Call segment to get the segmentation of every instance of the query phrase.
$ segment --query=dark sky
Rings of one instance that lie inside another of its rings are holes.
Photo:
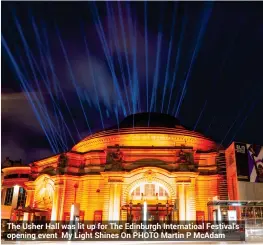
[[[262,71],[263,59],[263,4],[259,2],[179,2],[148,2],[145,10],[145,2],[108,2],[41,2],[2,2],[2,159],[9,155],[11,159],[22,159],[26,162],[46,157],[60,151],[68,150],[83,137],[113,125],[131,113],[147,111],[165,112],[178,117],[184,125],[191,129],[201,132],[227,147],[232,140],[263,145],[263,98],[263,75]]]

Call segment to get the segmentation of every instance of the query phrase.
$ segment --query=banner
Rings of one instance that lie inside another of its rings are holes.
[[[249,170],[250,182],[263,182],[263,146],[256,145],[252,144],[247,144],[246,146],[248,154],[248,166]]]
[[[248,162],[248,156],[246,144],[240,143],[235,143],[235,154],[236,162],[237,176],[238,180],[243,181],[250,181],[249,169]]]

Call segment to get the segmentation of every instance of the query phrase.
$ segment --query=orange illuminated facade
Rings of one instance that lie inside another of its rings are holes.
[[[98,222],[104,220],[171,220],[208,220],[208,214],[207,203],[212,200],[227,200],[228,194],[225,170],[225,152],[215,142],[199,133],[188,130],[181,125],[178,120],[170,116],[156,113],[142,113],[129,116],[117,127],[96,133],[87,137],[74,146],[70,151],[41,160],[35,161],[28,166],[13,164],[7,161],[3,167],[2,186],[2,209],[6,210],[6,219],[43,220],[69,220],[76,217],[80,220],[90,220]],[[22,188],[26,193],[21,199]]]

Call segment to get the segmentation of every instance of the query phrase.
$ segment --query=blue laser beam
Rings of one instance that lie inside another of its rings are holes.
[[[30,67],[33,74],[33,76],[37,85],[38,90],[42,104],[41,103],[38,97],[37,98],[33,92],[34,99],[37,103],[39,107],[43,112],[45,115],[45,117],[44,117],[47,121],[50,129],[53,135],[55,133],[54,130],[54,128],[52,126],[52,122],[49,116],[46,106],[44,106],[44,99],[40,86],[33,64],[32,59],[33,59],[33,55],[30,50],[28,46],[27,42],[25,38],[20,24],[19,21],[15,15],[13,10],[13,14],[14,20],[18,30],[23,43],[24,48],[26,52],[26,55],[29,62]],[[53,139],[53,140],[56,145],[57,143],[54,136]]]
[[[134,24],[133,45],[133,78],[134,84],[133,89],[134,107],[134,113],[139,110],[140,110],[140,104],[139,87],[138,75],[137,68],[137,45],[136,40],[137,42],[136,35],[137,35],[136,30],[136,20]]]
[[[161,14],[159,27],[157,43],[157,55],[155,67],[155,72],[153,86],[152,90],[151,103],[150,107],[150,111],[151,113],[154,106],[156,112],[156,93],[158,85],[159,79],[159,68],[160,56],[162,40],[162,24],[163,16],[163,12],[162,10]]]
[[[54,130],[52,126],[52,122],[49,116],[46,106],[44,106],[44,99],[40,86],[33,63],[33,55],[28,46],[27,42],[25,38],[20,24],[19,21],[15,15],[13,15],[14,19],[16,25],[23,43],[23,46],[26,52],[26,55],[29,62],[30,68],[33,74],[34,79],[37,86],[41,101],[43,102],[41,103],[38,97],[37,98],[33,92],[34,99],[37,103],[39,107],[43,112],[45,115],[45,117],[44,117],[47,121],[49,126],[52,133],[53,134],[54,134]],[[54,136],[54,141],[56,145],[56,142],[55,138]],[[28,85],[29,87],[29,84]]]
[[[165,79],[164,87],[163,91],[162,102],[161,109],[161,113],[163,112],[164,102],[164,97],[165,99],[167,85],[169,78],[170,59],[171,57],[172,46],[174,35],[174,29],[176,17],[176,12],[177,6],[176,3],[174,8],[173,15],[173,16],[171,32],[171,36],[169,44],[168,56],[166,68]]]
[[[54,65],[52,61],[52,58],[49,45],[48,44],[48,37],[46,32],[44,31],[44,38],[46,42],[46,49],[47,57],[46,57],[50,68],[53,80],[53,82],[56,93],[57,98],[59,98],[59,92],[61,95],[63,100],[72,121],[77,133],[79,139],[80,141],[81,137],[77,126],[73,116],[66,99],[63,91],[60,85],[60,83],[55,71]],[[75,144],[75,142],[72,136],[70,135],[71,138],[74,144]],[[47,29],[45,28],[42,29],[45,30]]]
[[[52,58],[50,50],[50,46],[49,43],[47,30],[46,26],[44,22],[42,22],[42,33],[44,37],[43,43],[44,43],[45,50],[46,54],[46,58],[50,67],[49,67],[51,71],[52,76],[52,80],[50,78],[50,84],[51,84],[51,80],[53,83],[53,86],[57,97],[59,98],[59,90],[62,91],[59,88],[59,83],[55,82],[58,81],[56,75]],[[73,120],[74,122],[74,119]],[[78,134],[79,136],[79,133]]]
[[[212,90],[210,94],[212,95],[214,90],[216,89],[216,86],[219,80],[220,76],[223,72],[223,67],[224,69],[227,60],[230,54],[233,49],[234,42],[236,39],[241,28],[240,25],[236,32],[236,33],[233,38],[230,44],[226,50],[225,56],[224,58],[221,66],[218,73],[213,81],[212,86]],[[209,98],[207,98],[204,103],[203,108],[202,108],[197,121],[196,122],[194,127],[194,131],[195,131],[197,127],[199,122],[202,117],[207,105],[207,103],[209,100]]]
[[[60,45],[62,49],[64,57],[66,61],[68,68],[70,74],[71,80],[76,91],[79,101],[84,117],[90,133],[91,135],[92,133],[88,120],[88,119],[83,106],[82,102],[80,98],[79,90],[77,85],[75,79],[70,63],[62,40],[60,36],[58,28],[57,29],[57,35],[59,39]]]
[[[144,23],[145,23],[144,27],[145,37],[145,61],[146,77],[145,75],[146,83],[146,111],[150,110],[149,109],[148,100],[149,102],[149,93],[148,76],[148,41],[147,24],[147,1],[144,1]]]
[[[59,110],[57,103],[56,103],[51,91],[48,83],[44,77],[33,55],[29,49],[29,55],[31,55],[32,62],[35,66],[43,81],[51,98],[53,103],[58,110]],[[37,97],[35,99],[38,103],[40,108],[45,112],[46,116],[45,118],[49,121],[49,124],[53,133],[54,133],[54,129],[56,131],[57,129],[53,126],[52,121],[49,116],[49,114],[45,105],[43,104],[42,106]],[[73,141],[74,142],[75,142],[70,132],[69,130],[69,135]],[[67,147],[67,146],[63,141],[64,147],[68,148]],[[59,139],[60,138],[60,134],[58,134]],[[21,59],[21,63],[23,64],[23,62]],[[59,126],[58,128],[60,128]],[[64,121],[64,118],[63,119]],[[56,140],[56,137],[55,138]]]
[[[13,10],[13,17],[17,28],[21,38],[23,45],[24,48],[26,53],[27,59],[28,59],[31,70],[39,91],[40,97],[40,98],[42,101],[42,103],[44,103],[44,99],[41,91],[39,82],[37,78],[37,77],[32,61],[30,53],[31,52],[28,45],[22,30],[21,26],[17,17],[15,15]]]
[[[159,75],[159,61],[160,51],[161,47],[160,49],[161,44],[162,34],[160,31],[158,34],[158,43],[157,54],[156,65],[154,80],[152,91],[151,102],[150,108],[150,112],[152,112],[153,107],[155,103],[155,100],[157,88]],[[150,121],[148,121],[148,126],[150,123]]]
[[[186,15],[184,15],[182,25],[182,30],[180,36],[179,42],[178,44],[176,58],[175,65],[173,70],[174,70],[172,81],[172,83],[170,91],[169,99],[167,109],[167,114],[169,114],[170,107],[171,101],[173,90],[175,86],[176,81],[177,73],[179,66],[179,60],[180,60],[182,44],[185,30],[186,23],[187,19],[186,20]]]
[[[241,115],[244,109],[246,108],[247,104],[248,103],[244,103],[243,107],[240,109],[235,119],[227,131],[225,135],[221,141],[219,146],[222,146],[223,144],[223,143],[230,132],[234,126]]]
[[[135,19],[134,28],[134,36],[133,40],[134,44],[134,61],[135,81],[135,87],[134,89],[136,97],[136,111],[141,111],[141,107],[140,92],[139,80],[137,66],[137,22]]]
[[[45,134],[51,148],[54,153],[57,153],[57,151],[54,146],[51,140],[50,139],[49,135],[46,130],[42,122],[42,120],[33,102],[31,97],[30,97],[29,93],[26,88],[24,82],[24,78],[17,63],[16,63],[15,59],[12,54],[2,34],[1,37],[1,41],[5,50],[7,53],[11,61],[16,73],[18,77],[21,82],[21,86],[22,86],[26,96],[31,105],[35,115],[44,133]]]
[[[205,135],[207,135],[216,117],[214,116],[211,121],[206,131],[205,130]]]
[[[126,44],[126,38],[125,40],[126,35],[123,22],[122,11],[120,4],[120,1],[118,1],[117,5],[118,3],[119,20],[121,27],[122,40],[123,40],[124,49],[126,64],[127,69],[128,73],[128,78],[130,90],[131,97],[132,95],[132,81],[130,69],[128,57],[127,45]]]
[[[190,75],[191,75],[192,67],[198,53],[199,49],[201,45],[201,40],[203,36],[208,22],[211,15],[212,9],[212,5],[211,5],[207,12],[204,15],[202,23],[197,40],[195,47],[190,64],[183,88],[183,89],[175,115],[177,118],[180,111],[181,105],[185,96],[185,90],[188,84]]]
[[[34,31],[36,39],[37,45],[38,43],[39,52],[41,60],[41,62],[44,72],[45,76],[45,80],[48,81],[49,81],[47,73],[46,61],[45,63],[44,59],[43,50],[43,46],[39,32],[34,18],[32,14],[31,15],[31,21]]]
[[[48,127],[50,131],[51,129],[51,133],[50,137],[52,141],[56,147],[57,151],[59,149],[57,141],[57,138],[53,135],[55,135],[54,128],[52,124],[52,122],[49,116],[46,107],[45,109],[45,105],[41,104],[41,103],[38,98],[35,94],[34,92],[33,92],[31,98],[32,96],[32,101],[36,101],[36,103],[39,109],[37,110],[40,112],[42,111],[43,114],[46,114],[44,115],[43,116],[43,123],[47,121]],[[27,90],[29,93],[30,96],[30,91],[34,91],[33,90],[30,86],[28,82],[27,81],[29,80],[28,77],[23,76],[25,77],[23,84],[23,88],[27,89]],[[25,67],[25,65],[24,60],[23,62],[21,55],[20,58],[20,62],[22,66],[23,67],[26,74],[27,74]],[[41,113],[38,114],[41,116]]]
[[[133,23],[130,8],[129,4],[126,4],[127,11],[128,17],[128,24],[130,40],[132,40],[131,42],[133,53],[132,58],[133,62],[132,79],[131,90],[132,108],[133,114],[135,114],[137,105],[137,93],[136,88],[137,90],[136,83],[136,75],[137,71],[136,62],[136,47],[137,49],[136,42],[136,30],[137,29],[133,28]]]
[[[198,124],[202,116],[204,111],[207,104],[207,100],[206,100],[200,114],[199,115],[198,119],[195,124],[194,127],[193,131],[195,131]]]
[[[235,138],[240,130],[243,126],[249,116],[253,111],[255,107],[258,102],[258,100],[254,100],[254,101],[251,106],[248,113],[247,113],[245,117],[243,117],[243,119],[237,130],[234,132],[233,136],[229,142],[228,145],[235,140]]]
[[[117,123],[118,131],[119,133],[119,122],[118,111],[117,104],[114,109],[114,112],[116,117]]]
[[[96,23],[95,22],[96,29],[103,47],[104,53],[106,57],[113,79],[114,87],[121,102],[121,107],[123,111],[124,116],[127,116],[126,108],[125,108],[121,94],[117,79],[114,69],[114,66],[111,58],[109,54],[109,49],[106,41],[105,34],[103,30],[103,29],[98,11],[95,3],[93,4],[92,4],[94,11],[92,11],[92,13],[95,19],[97,19],[98,24]]]
[[[104,126],[103,117],[99,101],[97,89],[95,82],[95,80],[92,64],[90,60],[90,53],[87,42],[86,38],[84,35],[84,40],[85,44],[86,52],[89,62],[88,61],[89,65],[89,69],[92,76],[92,81],[94,89],[97,102],[97,104],[99,111],[101,121],[103,130],[104,128]]]
[[[127,89],[125,76],[124,73],[122,61],[120,53],[120,51],[118,51],[119,45],[120,47],[119,43],[117,31],[116,23],[114,15],[113,8],[111,8],[108,6],[108,2],[106,2],[107,8],[109,10],[107,10],[110,16],[110,20],[112,24],[113,23],[112,27],[113,31],[113,37],[115,37],[117,38],[113,38],[116,50],[118,60],[121,71],[121,73],[123,84],[125,94],[127,102],[129,113],[131,113],[130,103],[129,102],[128,93]]]

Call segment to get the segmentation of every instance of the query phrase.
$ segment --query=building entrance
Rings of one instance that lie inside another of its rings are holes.
[[[156,222],[173,221],[174,214],[173,205],[165,204],[160,204],[154,205],[152,204],[148,205],[144,203],[142,204],[131,205],[131,204],[123,206],[123,208],[122,209],[127,211],[127,221],[137,222],[142,221]]]
[[[157,182],[154,181],[150,182],[143,182],[139,184],[132,188],[129,194],[129,203],[121,208],[127,212],[127,221],[134,221],[132,222],[141,221],[172,221],[174,216],[174,207],[171,203],[170,195],[168,190],[165,186]]]

